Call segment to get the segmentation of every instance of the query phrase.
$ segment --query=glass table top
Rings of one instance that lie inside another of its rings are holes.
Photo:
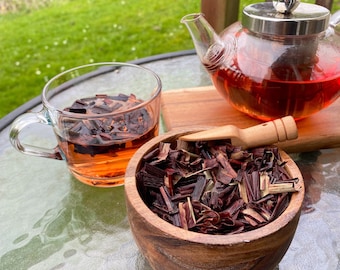
[[[139,251],[132,237],[126,215],[124,192],[124,186],[106,189],[90,187],[79,182],[69,174],[65,162],[24,155],[14,150],[8,141],[8,117],[5,122],[1,118],[0,150],[0,269],[134,269],[146,270],[151,269]],[[288,251],[278,267],[279,270],[318,269],[340,270],[340,188],[340,149],[328,149],[309,153],[291,154],[298,164],[305,178],[306,186],[306,199],[296,234]],[[196,55],[191,52],[172,53],[139,60],[139,63],[157,72],[161,78],[164,90],[211,85],[210,79],[200,64]],[[41,130],[39,139],[48,144],[53,136],[49,130]],[[38,110],[41,105],[37,104],[32,110]],[[32,135],[32,141],[37,139]],[[160,132],[166,132],[164,128]]]

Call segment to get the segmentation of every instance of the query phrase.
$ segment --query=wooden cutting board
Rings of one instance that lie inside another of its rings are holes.
[[[261,123],[261,122],[235,110],[226,102],[212,86],[203,87],[171,90],[162,93],[162,114],[166,130],[179,129],[183,127],[194,126],[218,126],[231,124],[241,128],[246,128]],[[299,137],[295,140],[279,143],[277,145],[287,152],[301,152],[314,151],[320,149],[340,147],[340,98],[329,107],[305,119],[298,121],[297,124]]]

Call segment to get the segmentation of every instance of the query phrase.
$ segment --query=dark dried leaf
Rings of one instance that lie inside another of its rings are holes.
[[[277,148],[273,147],[258,148],[247,151],[242,151],[225,142],[198,142],[194,143],[186,143],[188,149],[179,149],[171,150],[171,145],[167,146],[165,151],[161,148],[153,151],[144,158],[144,166],[138,174],[138,181],[144,184],[143,191],[144,199],[158,215],[173,224],[192,231],[213,234],[232,234],[252,230],[262,226],[278,217],[286,208],[289,203],[290,197],[288,193],[268,194],[274,189],[289,191],[296,191],[287,189],[294,186],[299,179],[290,179],[278,154]]]

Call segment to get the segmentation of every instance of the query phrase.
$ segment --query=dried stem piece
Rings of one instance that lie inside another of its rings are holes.
[[[285,162],[281,160],[278,149],[274,147],[264,147],[247,150],[246,151],[233,146],[228,141],[190,142],[179,145],[186,149],[178,148],[171,149],[175,144],[161,143],[158,149],[151,152],[144,157],[142,169],[138,172],[137,177],[140,192],[144,200],[155,213],[165,220],[184,229],[202,233],[219,234],[232,234],[251,230],[261,227],[278,217],[288,206],[290,198],[290,193],[298,191],[296,187],[300,179],[291,179],[285,168]]]

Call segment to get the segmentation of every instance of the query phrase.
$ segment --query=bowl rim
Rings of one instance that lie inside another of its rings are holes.
[[[145,221],[156,218],[158,220],[152,226],[166,234],[182,240],[204,244],[219,245],[230,245],[246,243],[266,237],[278,231],[289,223],[295,216],[300,214],[304,197],[305,190],[303,178],[299,169],[295,162],[291,159],[287,153],[280,149],[280,153],[283,160],[287,161],[286,167],[289,174],[293,169],[299,179],[298,187],[299,191],[292,194],[289,205],[281,215],[266,225],[250,231],[235,234],[219,235],[205,234],[186,230],[176,226],[162,219],[147,206],[141,197],[137,188],[135,175],[137,170],[140,166],[144,155],[157,147],[160,142],[163,142],[185,134],[206,129],[201,127],[196,128],[182,129],[177,129],[158,136],[150,140],[137,150],[128,164],[125,176],[125,195],[127,203],[133,205],[134,209]]]

